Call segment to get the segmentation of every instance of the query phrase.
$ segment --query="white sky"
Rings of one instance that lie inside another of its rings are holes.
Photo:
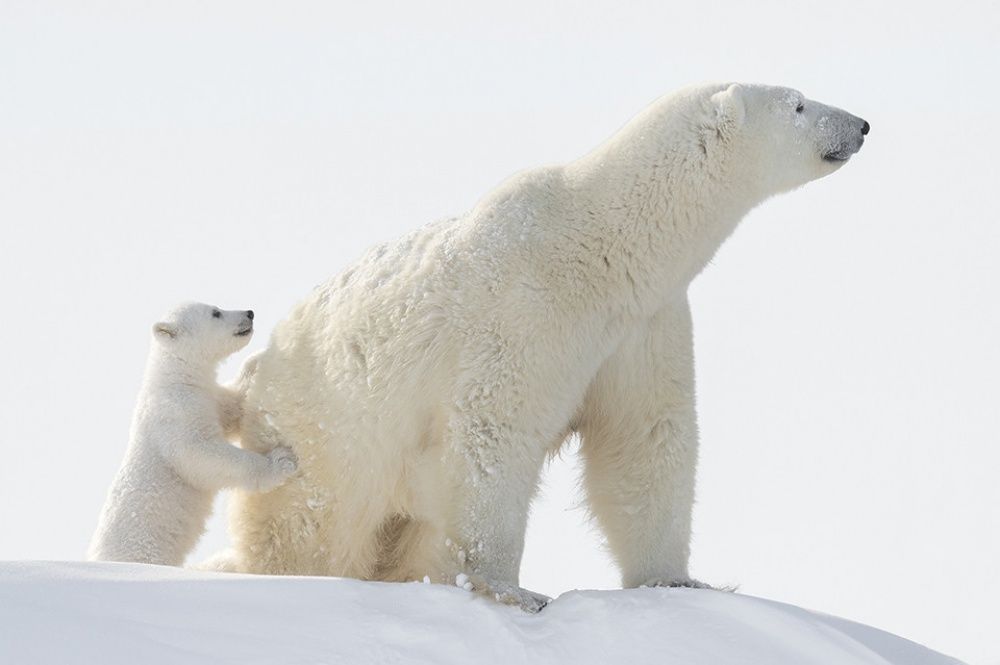
[[[433,219],[462,212],[509,173],[585,153],[658,95],[699,80],[742,80],[788,85],[868,119],[873,131],[859,156],[834,176],[766,204],[750,215],[693,288],[702,447],[692,572],[700,579],[876,625],[980,665],[1000,664],[1000,499],[997,401],[1000,394],[1000,206],[997,201],[999,14],[996,3],[795,3],[531,2],[422,4],[201,2],[51,4],[5,0],[0,5],[0,226],[0,559],[81,557],[107,488],[119,464],[154,319],[172,303],[190,298],[255,309],[260,330],[250,349],[262,348],[273,325],[313,286],[340,271],[367,247]],[[573,454],[553,464],[529,532],[521,582],[551,595],[570,588],[613,587],[617,579],[577,503]],[[198,553],[208,554],[225,544],[224,517],[218,515]]]

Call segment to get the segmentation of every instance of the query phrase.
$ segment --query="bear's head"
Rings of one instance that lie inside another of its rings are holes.
[[[760,85],[731,84],[710,95],[710,110],[719,139],[728,144],[725,151],[735,156],[744,177],[763,196],[784,192],[829,174],[836,170],[861,148],[869,131],[869,123],[845,111],[808,99],[798,91],[788,88]]]
[[[153,326],[154,340],[175,355],[191,362],[216,363],[246,346],[253,335],[253,310],[222,310],[217,307],[201,303],[186,303],[173,309]]]

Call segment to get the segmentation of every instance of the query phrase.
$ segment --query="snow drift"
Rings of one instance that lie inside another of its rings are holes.
[[[138,564],[0,562],[0,663],[186,664],[411,663],[505,663],[674,663],[686,665],[775,664],[942,665],[960,662],[878,629],[767,600],[738,594],[694,589],[640,589],[621,591],[576,591],[565,593],[538,615],[529,615],[453,587],[419,584],[391,584],[332,578],[229,575]]]

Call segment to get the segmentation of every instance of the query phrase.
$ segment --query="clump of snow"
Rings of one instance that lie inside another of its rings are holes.
[[[556,664],[673,663],[688,665],[887,665],[954,665],[960,662],[883,631],[760,598],[709,590],[648,588],[623,591],[575,591],[564,594],[533,616],[448,585],[391,584],[332,578],[231,575],[136,564],[0,562],[0,663],[147,665],[162,663],[206,664],[405,663],[449,664],[536,663]]]
[[[467,575],[463,573],[459,573],[455,579],[455,586],[463,589],[468,591],[472,590],[473,586]]]

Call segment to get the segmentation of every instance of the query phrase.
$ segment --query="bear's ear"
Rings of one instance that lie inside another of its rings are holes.
[[[743,125],[745,117],[745,107],[742,87],[738,84],[732,84],[725,90],[713,94],[711,98],[716,112],[716,118],[719,129],[725,128],[736,129]]]
[[[153,325],[153,329],[154,337],[163,341],[167,341],[176,337],[178,332],[178,328],[175,324],[166,322],[159,322]]]

